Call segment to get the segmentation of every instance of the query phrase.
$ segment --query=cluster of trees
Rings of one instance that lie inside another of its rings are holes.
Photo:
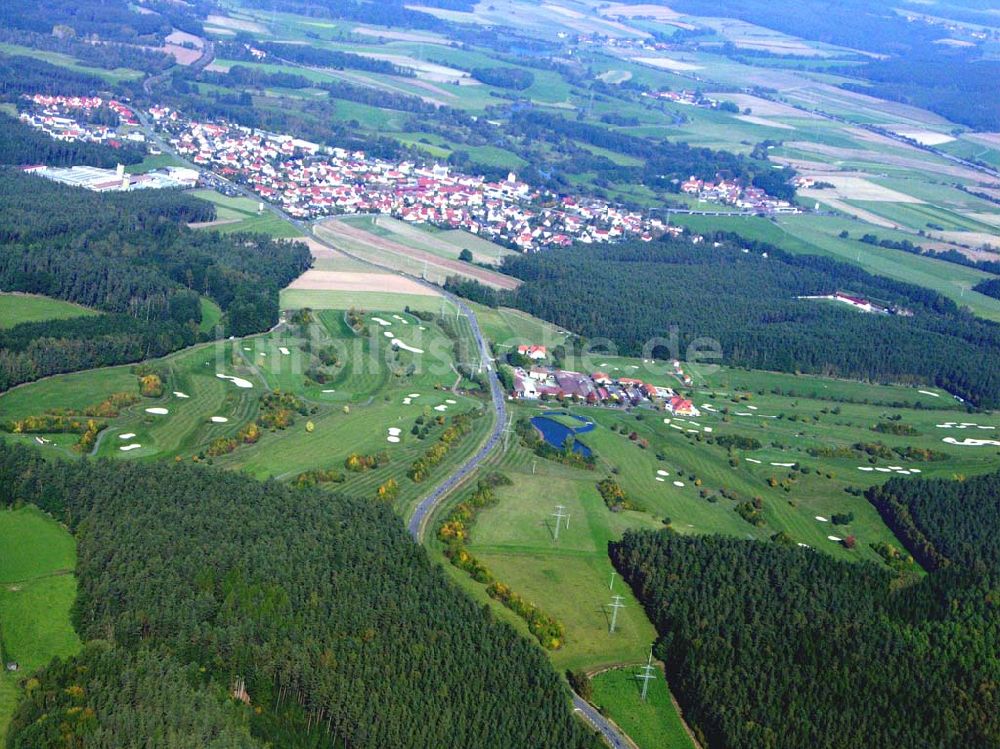
[[[882,516],[886,523],[903,542],[920,564],[931,571],[951,566],[1000,570],[1000,501],[1000,474],[990,474],[957,481],[926,480],[908,481],[893,479],[880,486],[873,486],[866,495]]]
[[[502,88],[508,88],[520,91],[527,89],[534,83],[534,76],[532,72],[519,67],[477,67],[470,70],[472,76],[483,83]]]
[[[278,58],[303,65],[339,69],[351,69],[390,75],[413,77],[415,74],[413,70],[395,65],[390,62],[366,56],[308,45],[257,41],[254,46]],[[227,51],[237,55],[236,59],[255,60],[242,45],[233,44],[227,46]]]
[[[412,463],[406,474],[413,481],[418,483],[426,479],[432,469],[442,461],[451,449],[457,445],[472,429],[472,419],[481,416],[481,412],[476,414],[467,412],[454,415],[449,425],[442,433],[438,441]]]
[[[112,70],[119,68],[128,68],[149,73],[158,73],[174,64],[174,58],[169,54],[145,47],[116,43],[93,44],[89,42],[77,40],[71,36],[56,36],[50,33],[45,34],[4,28],[0,30],[0,41],[41,50],[50,51],[68,55],[79,60],[85,65]]]
[[[236,89],[248,87],[257,88],[269,87],[299,89],[311,86],[312,82],[304,76],[297,74],[277,71],[272,73],[258,68],[241,65],[234,65],[222,74],[208,71],[201,72],[200,79],[204,82]]]
[[[0,380],[7,386],[38,376],[159,356],[196,341],[201,318],[200,295],[214,299],[224,311],[223,325],[227,334],[240,336],[270,328],[278,318],[278,291],[307,268],[311,262],[308,249],[301,244],[276,241],[259,235],[223,236],[189,230],[183,223],[212,219],[213,205],[172,190],[101,194],[59,184],[14,170],[0,170],[0,289],[43,294],[113,313],[105,316],[26,324],[5,332],[0,357]]]
[[[154,43],[161,40],[171,32],[171,23],[158,13],[140,13],[126,0],[47,0],[33,3],[23,2],[4,3],[0,10],[0,27],[44,34],[56,33],[64,37],[93,37],[108,41]]]
[[[992,747],[1000,743],[1000,694],[992,687],[1000,678],[1000,623],[994,598],[999,572],[995,542],[1000,526],[995,499],[1000,484],[995,476],[991,486],[943,481],[924,505],[929,511],[937,499],[949,498],[945,507],[924,516],[936,544],[961,543],[957,563],[922,578],[896,578],[887,568],[868,563],[843,562],[794,544],[745,541],[721,537],[683,537],[671,532],[628,532],[610,547],[612,560],[644,605],[660,636],[654,650],[664,662],[670,684],[702,746],[742,749],[815,747],[819,749],[917,747]],[[907,504],[931,487],[893,480],[895,491],[909,489]],[[891,548],[882,550],[906,565],[901,553]]]
[[[457,590],[409,537],[398,517],[384,504],[265,482],[196,465],[126,465],[108,462],[48,463],[29,448],[0,446],[0,478],[5,506],[35,503],[80,532],[73,623],[87,647],[79,656],[54,663],[33,677],[11,723],[7,741],[14,748],[137,746],[164,735],[176,746],[237,747],[478,747],[543,746],[596,749],[596,739],[569,713],[567,691],[537,648]]]
[[[973,290],[996,299],[1000,299],[1000,278],[990,278],[982,281],[972,288]]]
[[[698,246],[683,238],[608,246],[575,247],[573,252],[546,252],[506,257],[502,270],[525,281],[515,292],[484,290],[473,282],[449,283],[447,288],[485,303],[515,306],[589,338],[610,338],[624,355],[664,358],[688,351],[691,344],[718,341],[722,363],[775,371],[821,373],[883,382],[932,383],[987,409],[1000,406],[1000,375],[991,364],[1000,354],[1000,326],[962,311],[951,301],[927,289],[868,274],[855,266],[818,256],[792,255],[767,245],[744,241],[732,235],[715,233]],[[913,316],[864,314],[846,307],[795,298],[800,295],[829,295],[840,288],[914,312]],[[615,304],[587,303],[583,300],[615,300]]]
[[[108,88],[107,82],[98,76],[61,67],[33,58],[24,56],[0,54],[0,96],[11,99],[23,94],[41,93],[48,94],[79,95],[92,95]]]

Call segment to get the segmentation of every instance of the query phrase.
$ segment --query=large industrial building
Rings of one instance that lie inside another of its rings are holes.
[[[144,174],[130,174],[126,172],[124,166],[120,164],[114,170],[88,166],[61,167],[37,166],[27,167],[23,170],[64,184],[83,188],[98,192],[127,191],[142,189],[187,188],[196,186],[199,174],[196,170],[180,167],[168,167],[163,170]]]

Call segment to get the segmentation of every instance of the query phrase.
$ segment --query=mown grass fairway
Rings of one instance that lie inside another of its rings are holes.
[[[79,305],[39,295],[15,293],[0,293],[0,328],[8,328],[23,323],[97,315],[101,312]]]
[[[693,747],[694,743],[685,729],[673,704],[662,671],[658,668],[653,672],[656,678],[650,681],[645,702],[641,698],[642,682],[635,677],[642,671],[638,666],[608,670],[594,676],[592,680],[594,704],[607,713],[641,749],[680,749]]]
[[[53,520],[34,507],[0,511],[0,640],[5,668],[0,679],[0,739],[6,735],[7,726],[19,695],[18,681],[49,662],[54,656],[70,656],[80,648],[80,642],[70,622],[70,610],[76,594],[76,584],[72,573],[75,566],[75,542],[68,532]],[[20,669],[13,673],[6,670],[6,662],[16,662]]]

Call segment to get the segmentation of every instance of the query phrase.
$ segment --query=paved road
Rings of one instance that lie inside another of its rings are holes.
[[[480,365],[487,377],[491,394],[491,401],[495,414],[495,422],[489,438],[479,450],[417,505],[408,523],[408,530],[417,542],[421,542],[427,521],[441,501],[457,486],[474,472],[498,445],[506,425],[507,413],[505,397],[497,375],[489,348],[483,336],[474,311],[461,299],[422,279],[409,277],[443,295],[453,303],[468,321],[479,350]],[[583,715],[587,722],[597,729],[612,749],[631,749],[635,746],[591,705],[574,693],[573,698],[574,710]],[[329,245],[315,237],[307,223],[291,217],[274,204],[265,201],[266,206],[276,215],[295,226],[320,244]],[[168,143],[156,134],[143,115],[138,113],[147,135],[165,152],[173,152]],[[395,273],[399,272],[355,255],[339,247],[332,248],[367,265]],[[260,201],[259,197],[243,186],[228,182],[245,196]],[[186,164],[200,171],[200,167],[182,158]]]
[[[629,740],[613,725],[602,716],[593,706],[578,695],[573,692],[573,701],[574,711],[582,715],[586,722],[596,729],[611,749],[635,749],[635,744]]]

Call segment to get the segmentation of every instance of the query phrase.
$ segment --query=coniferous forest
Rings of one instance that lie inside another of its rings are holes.
[[[694,245],[687,237],[609,246],[577,246],[570,252],[549,251],[506,257],[502,270],[525,281],[515,292],[499,292],[468,281],[449,280],[449,289],[487,304],[514,306],[589,338],[610,339],[624,356],[674,356],[665,346],[643,353],[647,341],[669,338],[675,327],[681,358],[695,339],[711,338],[721,343],[722,363],[765,370],[815,373],[884,382],[932,383],[988,409],[1000,405],[1000,375],[993,364],[1000,355],[1000,326],[960,310],[955,303],[929,290],[867,273],[858,267],[818,256],[788,254],[774,247],[719,232]],[[795,298],[808,295],[829,295],[839,291],[848,292],[913,315],[864,313],[833,301]]]
[[[213,205],[171,190],[100,194],[66,186],[14,170],[0,170],[0,289],[48,295],[112,313],[108,318],[33,323],[3,332],[4,345],[0,350],[0,390],[47,375],[158,356],[194,342],[201,317],[199,295],[212,299],[224,310],[223,324],[226,335],[245,335],[267,329],[278,321],[278,290],[304,271],[311,261],[308,249],[302,244],[274,240],[258,235],[224,235],[190,230],[183,223],[214,218]]]
[[[921,535],[902,534],[907,547],[918,559],[928,557],[928,548],[937,555],[937,568],[917,581],[896,579],[884,567],[839,561],[808,549],[714,537],[681,537],[672,532],[630,532],[611,548],[612,559],[645,606],[661,637],[655,647],[688,720],[710,749],[884,747],[984,749],[1000,745],[1000,560],[995,539],[1000,535],[1000,474],[967,480],[891,481],[870,496],[882,511],[885,502]]]
[[[165,737],[162,746],[259,747],[531,747],[592,748],[598,745],[569,711],[568,693],[540,650],[454,588],[406,533],[399,518],[385,505],[249,479],[202,466],[47,462],[26,448],[0,446],[0,476],[5,504],[35,503],[69,525],[78,538],[78,596],[72,613],[74,626],[87,645],[80,655],[42,670],[21,703],[11,725],[8,747],[19,749],[43,746],[105,747],[149,746],[151,737]],[[234,690],[246,706],[231,699]]]

